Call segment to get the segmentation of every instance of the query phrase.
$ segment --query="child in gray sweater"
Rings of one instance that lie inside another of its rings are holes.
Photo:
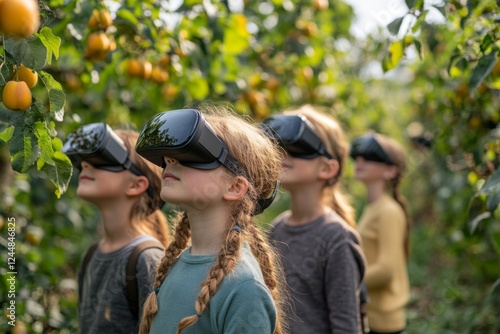
[[[290,322],[290,334],[313,333],[317,334],[346,333],[358,333],[362,331],[360,292],[365,269],[365,260],[359,242],[360,238],[354,227],[353,209],[347,202],[338,185],[348,153],[348,144],[338,123],[331,117],[320,112],[311,106],[303,106],[297,110],[293,110],[280,115],[271,116],[263,122],[269,134],[276,138],[287,154],[283,162],[283,170],[280,176],[282,187],[290,193],[291,203],[291,210],[284,212],[271,222],[270,237],[281,256],[292,299],[289,312]]]

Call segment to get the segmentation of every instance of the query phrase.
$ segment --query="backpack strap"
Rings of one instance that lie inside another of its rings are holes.
[[[147,249],[152,248],[164,249],[163,245],[162,245],[157,241],[149,240],[138,244],[135,246],[130,255],[128,261],[126,269],[126,281],[125,292],[130,310],[135,317],[139,320],[139,306],[138,285],[136,271],[137,260],[139,256],[143,251]]]
[[[82,262],[81,269],[81,274],[84,279],[85,275],[86,269],[96,250],[98,246],[98,243],[95,243],[91,245],[87,251]]]

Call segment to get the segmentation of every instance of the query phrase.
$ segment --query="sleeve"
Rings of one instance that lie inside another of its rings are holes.
[[[346,231],[343,238],[334,238],[332,250],[325,267],[325,293],[328,305],[331,333],[360,333],[359,292],[360,279],[361,274],[356,255],[352,253],[357,249],[352,247]]]
[[[160,249],[156,248],[151,248],[143,251],[140,255],[138,259],[136,267],[137,271],[138,294],[139,300],[139,315],[142,315],[142,311],[143,305],[147,297],[152,290],[153,285],[155,280],[157,267],[161,261],[164,251]]]
[[[275,305],[271,295],[268,289],[260,283],[254,280],[247,280],[233,287],[225,299],[220,307],[220,311],[214,312],[219,326],[219,333],[230,334],[270,334],[274,333],[277,317],[277,313]]]
[[[396,269],[397,262],[393,260],[395,256],[403,251],[403,247],[405,228],[405,220],[404,213],[394,207],[388,208],[382,212],[378,218],[378,255],[375,263],[368,266],[365,279],[367,287],[371,289],[378,288],[387,284],[391,279]]]

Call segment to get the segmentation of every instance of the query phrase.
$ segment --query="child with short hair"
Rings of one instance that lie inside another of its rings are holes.
[[[317,107],[306,105],[264,119],[263,126],[268,129],[268,134],[276,138],[287,153],[283,161],[283,170],[280,177],[282,187],[290,193],[291,208],[275,218],[271,224],[270,237],[281,254],[287,281],[291,291],[293,307],[290,311],[290,334],[316,333],[360,333],[362,329],[360,303],[360,291],[365,270],[364,257],[359,244],[361,239],[355,229],[354,210],[338,187],[347,157],[348,145],[341,127],[333,117],[319,111]]]
[[[281,286],[283,279],[277,259],[262,230],[254,221],[254,215],[266,208],[274,198],[281,162],[280,152],[261,129],[222,109],[213,110],[205,115],[194,108],[161,113],[148,122],[143,129],[136,150],[143,156],[153,162],[164,167],[161,199],[180,207],[184,212],[179,215],[173,240],[167,249],[158,270],[153,291],[146,301],[141,326],[140,333],[205,333],[232,333],[279,334],[284,333],[284,321],[281,309],[286,296]]]
[[[106,123],[93,123],[81,127],[69,135],[63,149],[80,172],[77,196],[97,206],[102,217],[102,237],[96,244],[90,247],[80,266],[78,276],[79,289],[78,304],[80,333],[137,333],[139,316],[142,312],[142,305],[152,285],[156,268],[162,256],[164,247],[170,239],[166,218],[160,210],[163,202],[159,196],[161,170],[138,155],[134,149],[138,136],[138,132],[126,130],[113,131]],[[134,262],[130,262],[130,258],[134,251],[139,251],[134,258]],[[134,268],[127,269],[127,264],[131,264]]]
[[[367,270],[365,279],[368,292],[369,301],[366,308],[370,330],[371,334],[379,334],[388,333],[393,334],[402,333],[406,326],[406,318],[405,309],[410,293],[407,265],[409,254],[409,240],[410,220],[405,200],[400,194],[399,188],[402,176],[405,172],[407,159],[404,149],[398,142],[391,138],[377,133],[368,133],[353,140],[350,155],[355,161],[355,178],[363,182],[367,190],[367,204],[360,218],[358,229],[362,239],[367,261]]]

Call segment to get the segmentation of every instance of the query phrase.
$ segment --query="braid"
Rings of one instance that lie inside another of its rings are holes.
[[[393,197],[401,206],[404,212],[406,220],[406,232],[405,236],[404,245],[406,257],[407,261],[409,258],[410,250],[410,246],[409,237],[411,225],[411,220],[408,211],[407,204],[405,200],[401,194],[399,193],[399,189],[400,177],[397,177],[392,180],[392,187]]]
[[[254,224],[248,224],[248,230],[251,235],[250,244],[252,252],[258,261],[260,265],[266,286],[268,287],[270,291],[277,308],[277,318],[275,334],[281,334],[286,332],[285,320],[283,310],[288,300],[288,296],[284,295],[286,289],[284,289],[285,275],[276,253],[270,245],[266,237],[264,237],[263,232]]]
[[[160,287],[164,279],[175,262],[181,253],[187,246],[191,235],[189,221],[187,215],[184,213],[178,216],[178,222],[176,227],[174,239],[166,250],[163,258],[157,269],[157,273],[153,287],[157,289]],[[156,292],[151,292],[144,303],[142,316],[139,334],[145,334],[149,332],[152,320],[158,310],[158,301]]]
[[[210,300],[217,290],[226,275],[228,275],[235,267],[240,254],[241,244],[241,235],[239,231],[235,229],[233,224],[228,233],[221,251],[218,256],[216,262],[209,272],[208,276],[201,284],[201,289],[199,294],[195,303],[195,309],[197,314],[183,318],[178,325],[177,334],[180,334],[182,330],[192,325],[197,321],[199,316],[204,312],[210,302]]]

